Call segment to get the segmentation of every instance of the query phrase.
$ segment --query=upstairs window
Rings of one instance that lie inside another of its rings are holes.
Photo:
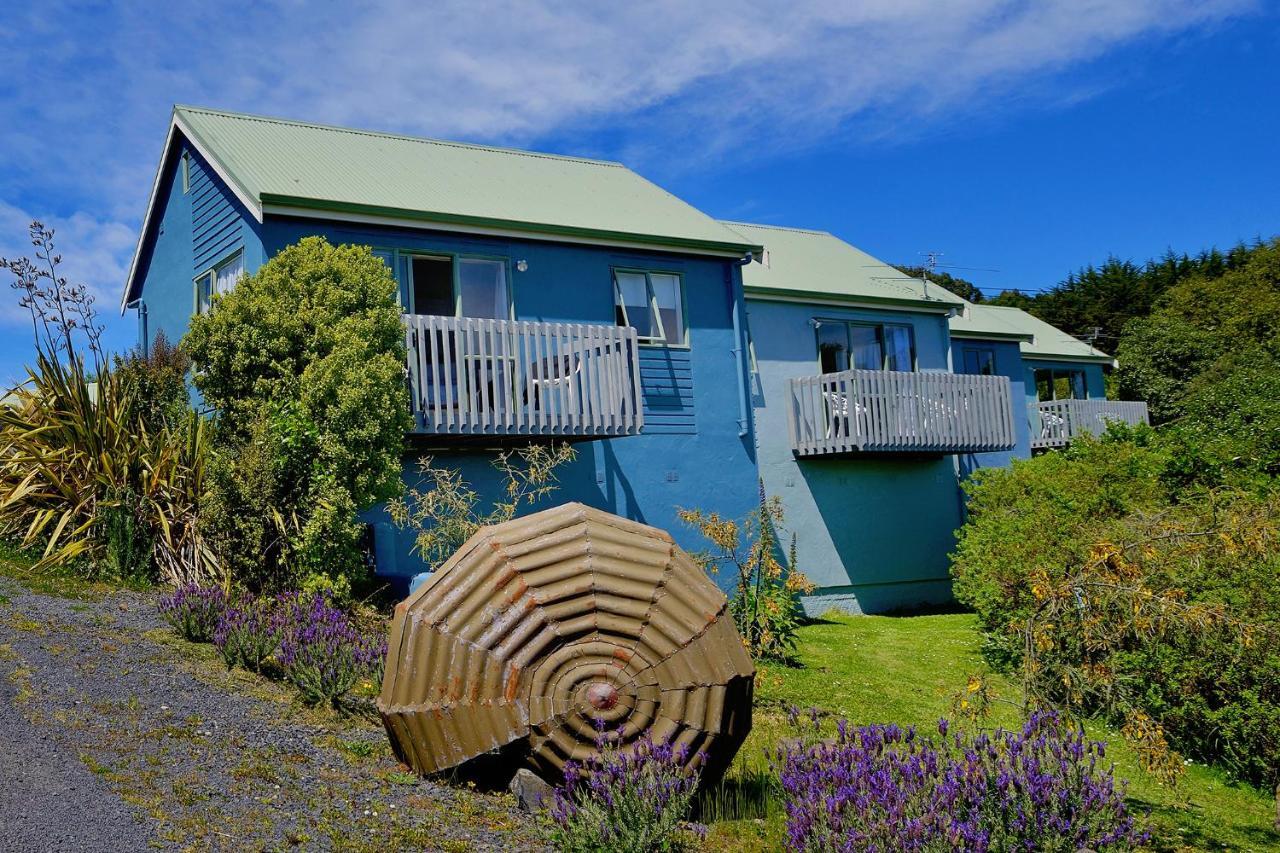
[[[1073,399],[1087,399],[1087,392],[1085,378],[1083,370],[1073,369],[1036,369],[1035,374],[1038,399],[1042,401]]]
[[[617,325],[634,327],[641,343],[684,346],[687,342],[687,331],[684,313],[682,281],[678,274],[621,270],[614,271],[615,321]]]
[[[817,325],[817,343],[821,373],[833,373],[851,369],[886,370],[909,372],[913,370],[915,361],[912,331],[909,326],[902,325],[858,323],[840,320],[818,320]]]
[[[190,166],[191,162],[189,153],[184,152],[181,159],[181,182],[183,195],[189,193],[190,189]]]
[[[506,261],[497,259],[420,255],[402,255],[407,281],[406,291],[411,314],[510,320],[511,308]]]
[[[197,314],[205,314],[212,308],[213,296],[227,294],[244,274],[243,253],[239,251],[229,256],[195,279],[195,309]]]
[[[963,370],[965,374],[990,376],[996,374],[995,353],[993,349],[988,347],[974,347],[972,348],[964,348],[962,352],[963,360]]]

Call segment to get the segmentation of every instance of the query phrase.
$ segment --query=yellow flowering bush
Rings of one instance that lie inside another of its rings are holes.
[[[761,483],[758,508],[743,523],[694,509],[680,509],[679,517],[698,530],[709,541],[709,549],[693,555],[708,573],[733,572],[736,577],[730,600],[730,611],[752,659],[788,662],[795,656],[796,634],[802,615],[797,598],[814,590],[814,584],[797,568],[795,536],[792,540],[785,564],[780,558],[780,533],[783,529],[784,516],[780,498],[767,496]]]

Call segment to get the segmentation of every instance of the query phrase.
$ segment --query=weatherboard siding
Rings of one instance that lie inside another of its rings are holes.
[[[919,371],[948,371],[950,344],[945,315],[847,308],[758,300],[748,296],[747,306],[759,373],[754,408],[760,474],[767,492],[782,498],[787,534],[795,533],[799,566],[819,588],[801,600],[809,613],[816,616],[829,609],[873,613],[950,600],[949,554],[954,548],[954,532],[961,522],[961,499],[953,456],[884,454],[860,457],[798,458],[793,451],[788,424],[788,381],[820,373],[814,318],[911,325]]]
[[[263,261],[259,226],[222,180],[198,155],[192,152],[189,189],[183,193],[181,177],[182,147],[178,142],[168,151],[161,170],[152,230],[144,236],[139,257],[140,302],[137,309],[146,313],[146,341],[141,336],[145,324],[139,323],[140,344],[149,345],[160,331],[172,342],[178,342],[187,331],[194,308],[194,278],[236,250],[244,252],[245,271],[254,272]]]
[[[689,331],[689,347],[639,347],[645,424],[640,435],[595,440],[577,444],[577,458],[558,473],[559,488],[552,502],[575,500],[668,530],[682,547],[693,551],[706,547],[698,534],[677,518],[679,508],[695,507],[742,519],[755,504],[757,475],[754,444],[748,423],[745,436],[740,422],[745,385],[744,340],[735,341],[732,307],[741,296],[739,272],[732,260],[415,229],[381,227],[268,215],[262,235],[268,256],[308,235],[319,235],[336,244],[358,244],[404,252],[509,258],[515,319],[557,323],[614,323],[612,272],[613,268],[668,270],[682,275]],[[492,447],[460,447],[443,438],[414,437],[404,461],[404,481],[411,486],[419,481],[418,463],[424,455],[459,469],[487,501],[501,496],[501,485],[492,464],[497,451]],[[379,508],[365,515],[373,523],[379,573],[402,582],[428,568],[412,551],[412,534],[397,529]]]
[[[193,276],[200,274],[244,247],[244,222],[237,208],[237,203],[231,192],[198,153],[191,151],[189,191],[192,223]]]
[[[654,347],[641,347],[640,352],[640,374],[645,424],[644,431],[651,434],[692,434],[696,432],[695,411],[695,394],[693,385],[692,354],[689,350]]]

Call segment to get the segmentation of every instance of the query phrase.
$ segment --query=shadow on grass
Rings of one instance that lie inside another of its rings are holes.
[[[1176,804],[1156,804],[1138,797],[1128,797],[1127,801],[1133,813],[1148,815],[1152,836],[1149,849],[1160,851],[1235,849],[1221,840],[1223,827],[1201,807],[1192,802]],[[1229,827],[1232,833],[1247,840],[1248,849],[1271,850],[1280,849],[1280,833],[1263,827],[1234,824]]]
[[[754,768],[723,779],[700,789],[694,802],[693,819],[703,823],[759,819],[766,819],[782,810],[777,780],[771,772],[763,768]]]

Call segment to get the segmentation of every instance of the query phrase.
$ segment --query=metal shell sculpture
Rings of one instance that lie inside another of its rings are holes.
[[[395,610],[379,709],[398,757],[420,774],[436,773],[501,748],[513,748],[543,776],[557,777],[567,760],[583,760],[594,753],[600,727],[625,744],[645,735],[683,747],[690,763],[702,763],[704,776],[721,774],[750,730],[754,669],[726,607],[726,597],[666,532],[574,503],[480,530]]]

